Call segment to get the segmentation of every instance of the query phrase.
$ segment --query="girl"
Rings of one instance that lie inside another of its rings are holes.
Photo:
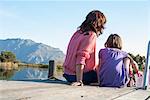
[[[122,48],[122,41],[119,35],[115,34],[111,34],[108,38],[105,44],[105,46],[106,48],[100,50],[99,53],[99,59],[98,74],[98,78],[99,84],[100,86],[115,87],[122,87],[127,85],[130,81],[130,80],[132,73],[132,68],[133,66],[133,68],[138,75],[139,77],[140,73],[138,71],[138,67],[137,65],[129,55],[125,52],[121,50]],[[130,66],[132,65],[132,67]]]
[[[106,22],[106,18],[103,13],[97,10],[93,10],[95,11],[92,11],[87,15],[85,20],[81,25],[78,30],[74,33],[70,41],[68,46],[65,60],[63,65],[64,67],[64,72],[63,76],[65,77],[67,81],[72,83],[73,86],[82,86],[84,82],[84,84],[89,84],[93,82],[97,82],[97,75],[95,70],[96,64],[95,58],[97,57],[95,56],[96,50],[96,39],[101,33],[102,35],[102,30],[104,29],[104,25]]]

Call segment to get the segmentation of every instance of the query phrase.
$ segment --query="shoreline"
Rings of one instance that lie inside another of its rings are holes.
[[[18,63],[12,62],[0,62],[0,69],[9,70],[18,69],[19,65],[18,67]]]
[[[24,66],[31,67],[45,68],[48,68],[48,65],[46,64],[30,64],[22,63],[8,62],[0,62],[0,69],[5,70],[12,70],[17,69]]]
[[[31,67],[35,67],[44,68],[48,68],[48,64],[32,64],[22,63],[18,63],[19,68],[20,67],[24,66]]]

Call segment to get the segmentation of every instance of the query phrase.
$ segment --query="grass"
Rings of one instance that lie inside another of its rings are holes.
[[[23,63],[19,63],[18,66],[21,67],[23,66],[32,67],[44,68],[48,68],[48,65],[46,64],[29,64]]]

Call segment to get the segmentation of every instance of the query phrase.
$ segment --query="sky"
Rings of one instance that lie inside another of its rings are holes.
[[[0,3],[0,39],[15,38],[30,39],[34,41],[39,43],[43,43],[56,48],[60,48],[66,55],[67,46],[71,37],[73,34],[85,19],[86,15],[93,10],[99,10],[103,12],[107,19],[107,24],[106,22],[105,29],[102,34],[97,39],[97,52],[102,48],[104,48],[104,44],[109,35],[115,33],[121,36],[123,43],[123,50],[131,53],[135,55],[139,54],[145,56],[146,54],[148,41],[150,40],[150,1],[146,0],[121,0],[123,1],[115,0],[76,0],[72,1],[56,0],[55,1],[49,0],[1,0]]]

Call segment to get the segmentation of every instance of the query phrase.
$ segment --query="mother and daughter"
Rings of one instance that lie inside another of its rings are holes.
[[[122,48],[122,41],[119,35],[115,34],[111,34],[108,38],[105,44],[105,48],[100,50],[99,53],[99,63],[97,66],[96,61],[96,38],[100,35],[101,35],[104,28],[104,26],[106,22],[106,18],[103,13],[97,10],[93,10],[95,11],[92,11],[87,15],[85,20],[78,29],[72,36],[68,46],[65,60],[63,65],[64,67],[64,73],[63,75],[67,81],[71,83],[72,86],[82,86],[83,84],[88,85],[94,83],[98,83],[99,86],[114,87],[123,87],[129,85],[131,81],[133,73],[132,74],[132,69],[134,69],[138,76],[140,75],[138,69],[138,67],[134,60],[125,52],[121,50]]]

